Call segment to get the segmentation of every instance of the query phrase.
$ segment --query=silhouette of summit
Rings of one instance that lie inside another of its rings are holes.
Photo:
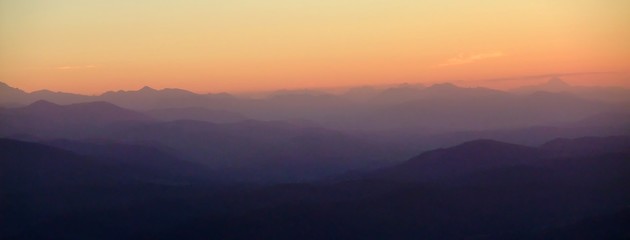
[[[558,77],[554,77],[550,79],[549,79],[545,85],[549,87],[558,88],[564,88],[571,87],[571,85],[570,85],[560,78]]]
[[[156,90],[148,86],[146,86],[142,87],[142,88],[137,91],[139,92],[155,92]]]
[[[35,102],[34,102],[23,108],[23,110],[28,111],[43,111],[54,110],[60,108],[61,108],[61,106],[57,104],[44,100],[39,100]]]
[[[540,85],[539,88],[540,91],[559,92],[570,91],[572,90],[572,86],[565,82],[565,81],[558,77],[554,77],[550,79],[545,83]]]
[[[25,107],[5,109],[0,112],[0,136],[9,136],[23,134],[47,138],[48,137],[64,138],[69,137],[87,136],[95,132],[101,131],[106,126],[126,122],[148,122],[153,120],[144,114],[122,108],[107,102],[91,102],[62,105],[55,104],[44,100],[39,100]]]
[[[519,145],[491,140],[482,139],[463,143],[453,147],[433,150],[425,152],[405,162],[398,166],[383,171],[378,177],[398,179],[409,181],[425,181],[437,179],[445,177],[451,177],[494,168],[513,166],[526,163],[530,161],[534,161],[539,158],[540,154],[539,149]]]
[[[459,87],[454,84],[450,83],[446,82],[448,83],[440,83],[434,84],[428,87],[427,89],[441,91],[445,91],[449,90],[458,89]]]
[[[515,90],[516,92],[527,93],[539,92],[539,91],[555,93],[560,92],[573,92],[577,89],[575,87],[569,84],[559,77],[552,77],[545,82],[540,84],[530,86],[526,86],[520,87]]]

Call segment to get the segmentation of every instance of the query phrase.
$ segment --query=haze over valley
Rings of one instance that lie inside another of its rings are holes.
[[[375,1],[342,0],[148,1],[4,0],[0,4],[0,239],[413,239],[529,240],[534,239],[630,239],[630,1],[601,0]]]

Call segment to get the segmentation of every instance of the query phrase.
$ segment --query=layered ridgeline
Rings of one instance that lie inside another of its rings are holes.
[[[24,106],[40,100],[62,105],[85,102],[108,102],[124,108],[139,111],[163,120],[190,119],[217,122],[234,122],[247,118],[261,120],[301,122],[346,131],[389,132],[422,134],[452,131],[472,131],[556,125],[578,121],[600,114],[628,114],[627,105],[630,101],[630,90],[616,87],[583,87],[571,86],[554,77],[546,84],[520,88],[513,91],[501,91],[485,88],[466,88],[448,84],[436,84],[428,87],[407,84],[388,88],[362,87],[349,89],[341,94],[314,90],[278,91],[261,98],[239,97],[225,93],[211,94],[199,94],[179,89],[166,89],[158,90],[147,87],[134,91],[111,91],[100,95],[90,96],[53,92],[46,90],[28,93],[4,84],[0,84],[0,105],[8,107]]]
[[[478,140],[451,147],[428,151],[401,163],[342,180],[263,187],[223,187],[219,173],[179,159],[161,150],[142,146],[97,142],[57,141],[34,143],[8,139],[0,139],[0,154],[2,193],[3,236],[19,239],[48,237],[63,238],[152,238],[309,239],[335,238],[356,239],[416,239],[419,235],[426,239],[569,239],[577,236],[600,239],[622,239],[628,235],[628,204],[630,196],[630,136],[611,137],[589,137],[574,139],[557,139],[537,147],[531,147],[490,140]]]
[[[41,100],[61,105],[90,102],[108,102],[124,108],[140,112],[157,120],[168,121],[185,119],[223,123],[231,123],[249,119],[269,121],[284,121],[299,125],[318,126],[348,132],[365,134],[374,139],[393,141],[398,145],[407,142],[421,142],[429,148],[450,145],[479,138],[490,138],[526,144],[539,144],[556,137],[576,137],[590,135],[609,135],[628,131],[630,116],[628,109],[630,91],[624,88],[612,87],[592,87],[572,86],[557,78],[553,78],[546,84],[523,87],[508,92],[484,88],[464,88],[449,84],[438,84],[429,86],[405,84],[388,88],[366,87],[351,88],[344,92],[336,93],[314,90],[284,90],[271,93],[262,98],[239,97],[224,93],[214,94],[199,94],[179,89],[167,89],[157,90],[147,87],[134,91],[113,91],[95,96],[91,96],[54,92],[45,90],[29,93],[0,83],[0,104],[6,108],[22,107]]]
[[[630,133],[630,116],[625,98],[604,99],[585,96],[583,92],[613,95],[625,89],[574,87],[553,78],[548,84],[506,92],[483,88],[464,88],[449,84],[438,84],[427,87],[419,85],[404,85],[383,89],[368,87],[351,89],[344,93],[335,94],[312,90],[275,92],[264,98],[254,99],[237,97],[226,94],[199,94],[177,89],[156,90],[146,87],[137,91],[108,92],[98,96],[90,96],[42,91],[29,93],[4,85],[0,85],[0,102],[14,106],[0,108],[0,136],[33,141],[46,141],[58,139],[83,140],[103,140],[118,143],[147,146],[167,151],[179,158],[231,173],[239,180],[271,182],[302,181],[326,178],[348,171],[363,170],[394,164],[417,152],[439,147],[445,147],[480,138],[499,140],[534,146],[559,137],[604,136]]]
[[[384,89],[366,87],[351,89],[344,93],[331,93],[311,90],[297,91],[279,91],[262,98],[246,98],[223,94],[199,94],[177,89],[122,91],[90,96],[44,91],[29,93],[0,84],[0,195],[0,237],[23,239],[40,238],[81,239],[89,238],[150,239],[192,238],[267,239],[417,239],[419,235],[427,239],[569,239],[579,235],[599,239],[622,239],[628,235],[629,176],[630,118],[626,89],[573,87],[555,79],[546,84],[507,92],[483,88],[463,88],[448,83],[429,86],[405,85]]]
[[[156,118],[143,113],[121,108],[110,103],[98,102],[58,105],[44,101],[39,101],[25,107],[5,109],[0,112],[0,136],[36,141],[47,141],[65,139],[76,141],[121,143],[151,147],[170,153],[178,158],[202,164],[213,169],[222,170],[226,175],[233,175],[235,181],[275,182],[280,181],[302,181],[331,176],[349,170],[371,168],[382,165],[389,159],[398,156],[390,148],[332,130],[276,121],[264,121],[246,120],[233,123],[217,123],[193,120],[160,121]]]

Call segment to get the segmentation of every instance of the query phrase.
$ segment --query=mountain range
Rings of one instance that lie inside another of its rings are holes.
[[[168,151],[179,158],[203,164],[211,168],[224,170],[245,181],[264,181],[279,182],[312,180],[348,171],[363,170],[397,163],[416,152],[438,147],[447,147],[466,141],[483,138],[509,141],[522,144],[536,145],[560,137],[601,136],[630,133],[630,119],[625,105],[588,100],[566,93],[537,92],[529,95],[519,95],[483,88],[463,88],[450,84],[439,84],[428,87],[418,86],[400,86],[396,88],[410,88],[417,99],[398,104],[387,103],[355,102],[336,95],[304,92],[283,92],[266,99],[238,99],[228,96],[213,96],[241,106],[234,109],[224,105],[227,110],[210,108],[206,106],[192,107],[159,108],[145,111],[132,110],[102,101],[61,105],[43,100],[21,107],[0,108],[0,136],[26,140],[45,141],[60,139],[84,140],[107,139],[126,144],[144,145]],[[123,92],[111,92],[103,95],[117,95],[117,101],[130,100],[140,95],[138,104],[148,99],[178,99],[192,102],[209,97],[181,90],[167,89],[160,91],[144,87],[141,91]]]
[[[3,218],[10,220],[1,226],[5,235],[17,239],[50,236],[54,238],[72,238],[99,237],[168,239],[173,237],[250,239],[254,237],[281,239],[319,239],[323,238],[380,239],[385,238],[410,239],[423,235],[428,239],[547,239],[550,235],[566,239],[579,233],[598,238],[621,239],[627,234],[627,203],[630,199],[628,188],[630,168],[630,136],[557,139],[535,148],[490,140],[478,140],[447,148],[428,151],[397,165],[372,171],[355,179],[255,187],[217,187],[215,178],[199,178],[198,172],[214,177],[219,174],[170,157],[145,161],[167,153],[141,146],[65,141],[35,143],[6,139],[0,140],[3,192]],[[136,160],[120,158],[131,152]],[[180,167],[172,169],[175,160]]]
[[[483,88],[467,88],[448,83],[429,85],[406,84],[384,88],[366,86],[336,93],[310,89],[277,91],[257,98],[225,94],[199,94],[179,89],[155,89],[148,87],[135,91],[113,91],[94,96],[54,92],[45,90],[29,93],[0,83],[0,239],[404,239],[575,239],[577,235],[592,239],[627,239],[628,235],[628,204],[630,200],[630,114],[626,89],[571,86],[554,77],[546,84],[505,91]]]

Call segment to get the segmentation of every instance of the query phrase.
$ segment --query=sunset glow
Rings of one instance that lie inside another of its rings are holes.
[[[189,89],[196,92],[249,91],[289,88],[310,88],[410,82],[427,83],[451,81],[467,85],[506,87],[521,85],[523,81],[489,82],[475,80],[559,73],[594,72],[610,72],[615,74],[571,78],[571,83],[590,85],[627,85],[630,59],[630,1],[604,0],[543,0],[521,1],[510,0],[472,1],[347,0],[290,1],[282,0],[258,1],[251,0],[239,1],[119,1],[39,0],[29,1],[7,0],[0,2],[0,80],[28,91],[43,89],[92,94],[114,89],[137,89],[145,85],[161,88],[169,87]]]

